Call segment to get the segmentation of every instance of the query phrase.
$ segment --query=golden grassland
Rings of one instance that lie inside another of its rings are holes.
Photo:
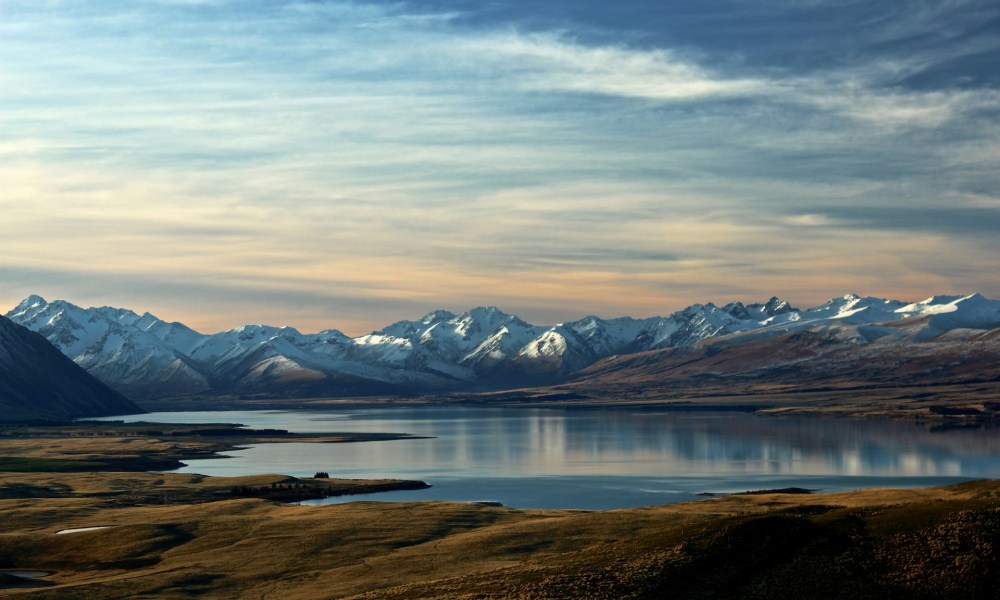
[[[213,502],[108,507],[99,497],[0,499],[0,568],[49,570],[53,574],[37,580],[6,581],[0,595],[40,598],[141,598],[164,597],[247,598],[458,598],[855,597],[995,597],[1000,525],[1000,485],[989,481],[938,489],[876,490],[806,496],[779,494],[738,495],[654,508],[610,511],[528,511],[459,503],[356,503],[320,506],[285,505],[258,499],[232,499]],[[31,485],[59,484],[98,491],[103,483],[94,474],[70,474],[63,477],[32,475]],[[105,473],[109,486],[146,483]],[[58,535],[60,529],[93,526],[105,529]],[[205,485],[205,481],[172,481],[171,485]]]
[[[233,497],[232,489],[296,485],[333,485],[361,491],[388,482],[299,479],[276,475],[230,478],[114,470],[114,458],[133,466],[147,460],[219,451],[234,440],[205,439],[179,428],[158,431],[115,425],[19,428],[0,437],[0,570],[50,572],[35,579],[0,573],[0,597],[61,598],[748,598],[996,598],[1000,590],[1000,482],[984,481],[928,490],[873,489],[831,494],[772,494],[735,495],[652,508],[592,512],[521,510],[475,504],[358,502],[320,506],[298,506],[268,499]],[[102,470],[68,468],[52,473],[44,460],[103,464]],[[15,459],[19,470],[3,471],[3,459]],[[105,528],[58,535],[64,528]]]

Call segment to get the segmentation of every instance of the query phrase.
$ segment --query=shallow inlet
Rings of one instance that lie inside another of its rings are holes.
[[[56,535],[70,534],[97,530],[110,528],[112,526],[93,526],[89,527],[71,528],[57,531]]]
[[[36,570],[0,570],[0,574],[31,579],[42,578],[53,574],[52,572]]]

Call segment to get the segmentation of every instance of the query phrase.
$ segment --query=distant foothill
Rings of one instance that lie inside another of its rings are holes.
[[[552,326],[535,326],[493,307],[479,307],[458,315],[439,309],[415,321],[399,321],[372,333],[353,338],[333,329],[306,335],[290,327],[249,325],[207,336],[183,325],[118,307],[82,308],[66,301],[30,296],[7,314],[8,319],[37,332],[98,379],[137,400],[182,394],[253,394],[297,396],[435,393],[465,390],[500,389],[578,381],[597,373],[606,378],[608,369],[629,360],[628,369],[637,368],[633,356],[649,357],[650,353],[703,351],[716,362],[740,353],[730,351],[736,347],[759,348],[764,356],[802,344],[843,347],[846,357],[911,348],[922,357],[946,348],[943,364],[954,362],[946,354],[963,345],[993,348],[1000,337],[1000,303],[977,294],[934,297],[914,303],[848,294],[803,311],[776,297],[764,303],[695,304],[665,317],[604,319],[593,316]],[[769,367],[756,355],[753,370]],[[719,373],[736,368],[733,363],[719,365]]]

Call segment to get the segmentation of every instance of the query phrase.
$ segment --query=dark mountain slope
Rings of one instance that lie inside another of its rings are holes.
[[[144,412],[138,406],[100,382],[63,354],[43,337],[0,316],[0,421],[9,422],[41,419],[62,420],[80,417]]]
[[[748,389],[758,386],[801,388],[831,385],[841,387],[864,386],[919,385],[1000,381],[1000,330],[972,331],[961,338],[954,336],[916,343],[888,335],[871,342],[865,341],[866,327],[847,326],[823,327],[770,336],[743,335],[704,341],[693,346],[641,353],[603,360],[576,374],[575,385],[581,389],[664,389],[722,385]]]

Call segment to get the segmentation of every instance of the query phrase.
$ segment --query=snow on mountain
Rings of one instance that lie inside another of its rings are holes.
[[[946,329],[963,328],[984,329],[1000,327],[1000,302],[987,299],[978,293],[966,296],[935,296],[921,302],[908,305],[896,311],[905,318],[916,318],[928,316],[938,329]]]
[[[920,302],[912,303],[850,294],[832,299],[820,306],[799,312],[780,315],[763,323],[761,332],[772,334],[806,328],[824,329],[837,339],[859,343],[868,343],[876,340],[900,342],[909,339],[913,341],[925,341],[946,333],[962,338],[962,330],[986,330],[1000,327],[1000,301],[990,300],[977,293],[965,296],[935,296]]]
[[[506,313],[495,307],[478,307],[458,315],[443,310],[430,313],[418,321],[400,321],[372,334],[387,339],[404,339],[410,342],[412,351],[425,357],[427,361],[436,363],[436,370],[442,370],[443,363],[461,367],[464,371],[447,370],[451,375],[464,380],[474,379],[477,375],[487,375],[512,358],[528,343],[543,332],[545,328],[533,326],[514,316]]]
[[[234,393],[249,390],[276,391],[287,385],[306,393],[363,393],[367,390],[448,390],[477,385],[510,386],[565,377],[609,356],[691,345],[717,338],[731,344],[809,329],[824,339],[856,344],[918,342],[935,339],[972,339],[1000,326],[1000,303],[975,294],[964,296],[936,296],[915,304],[849,294],[803,311],[774,296],[765,303],[695,304],[665,317],[604,319],[592,316],[550,327],[532,325],[495,307],[478,307],[458,315],[439,309],[415,321],[398,321],[372,334],[352,338],[334,329],[306,335],[290,327],[249,325],[210,335],[142,313],[108,307],[84,309],[64,301],[47,302],[39,296],[30,296],[7,314],[10,319],[41,334],[80,365],[117,389],[151,395],[203,392]]]
[[[429,313],[417,321],[399,321],[382,329],[374,333],[379,333],[390,336],[408,339],[420,337],[426,330],[438,324],[455,318],[456,314],[443,310],[440,310]]]
[[[935,296],[921,302],[910,304],[898,309],[897,313],[902,319],[901,325],[906,326],[912,321],[920,324],[916,330],[912,327],[907,328],[917,341],[923,341],[947,334],[954,338],[967,336],[971,330],[979,330],[1000,328],[1000,302],[987,299],[980,294],[976,293],[968,296]]]
[[[435,321],[417,332],[411,339],[416,343],[445,359],[457,363],[475,364],[486,354],[499,348],[496,343],[486,344],[487,340],[499,334],[502,328],[506,328],[508,338],[520,339],[531,326],[514,316],[507,314],[495,307],[478,307],[462,314],[443,321]]]
[[[276,327],[259,325],[245,325],[234,329],[203,337],[188,350],[188,355],[198,362],[217,368],[229,363],[242,361],[247,354],[257,351],[261,346],[274,340],[285,339],[294,343],[302,339],[303,335],[293,328],[289,327]]]
[[[526,376],[535,378],[542,377],[554,378],[567,375],[585,367],[610,354],[598,354],[585,337],[579,334],[574,328],[564,325],[558,325],[541,334],[521,349],[513,359],[512,364],[518,371]],[[607,342],[612,341],[606,332],[601,335],[593,334],[590,340]]]
[[[103,382],[127,391],[148,386],[179,393],[207,390],[209,386],[206,375],[181,352],[147,329],[154,329],[170,339],[170,329],[180,332],[188,328],[179,325],[174,328],[150,315],[141,317],[132,311],[107,307],[84,309],[70,303],[59,300],[49,303],[39,296],[31,296],[6,315],[13,321],[41,334],[69,357]],[[182,334],[178,339],[187,340]]]
[[[849,294],[838,298],[832,299],[820,306],[800,312],[795,322],[800,324],[814,323],[820,321],[835,321],[851,324],[864,324],[884,322],[898,318],[897,311],[907,304],[903,302],[871,297],[861,297],[855,294]],[[781,323],[782,319],[776,319],[773,324]]]
[[[754,303],[745,306],[742,302],[736,301],[732,302],[724,306],[722,310],[727,313],[740,320],[749,321],[765,322],[777,316],[793,313],[797,313],[798,309],[794,308],[786,301],[782,300],[777,297],[772,297],[765,304]]]
[[[778,319],[795,319],[799,313],[786,302],[774,297],[765,304],[744,305],[739,302],[733,302],[721,308],[711,303],[703,304],[695,304],[664,318],[656,320],[640,333],[632,349],[638,351],[691,345],[705,339],[757,329]]]
[[[585,344],[595,355],[604,357],[625,352],[632,346],[643,331],[658,321],[657,319],[635,319],[628,317],[623,317],[606,320],[593,316],[589,316],[577,321],[565,323],[565,327],[574,331]]]
[[[437,356],[424,347],[409,339],[375,333],[350,340],[344,349],[344,358],[359,364],[376,366],[388,370],[383,377],[387,380],[399,383],[417,381],[429,384],[447,385],[456,381],[471,382],[475,380],[475,374],[467,368]]]

